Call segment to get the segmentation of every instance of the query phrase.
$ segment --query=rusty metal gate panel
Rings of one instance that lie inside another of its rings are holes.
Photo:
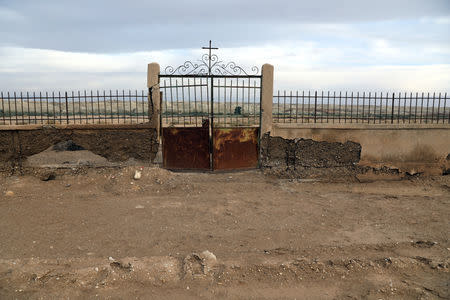
[[[163,144],[163,164],[164,168],[173,169],[210,170],[210,153],[209,130],[208,128],[196,127],[188,127],[184,128],[163,128],[162,132]]]
[[[216,128],[213,132],[213,170],[245,169],[258,168],[258,142],[259,128]]]

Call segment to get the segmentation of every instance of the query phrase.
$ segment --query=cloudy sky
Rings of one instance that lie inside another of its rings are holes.
[[[210,38],[219,49],[216,53],[223,61],[233,61],[245,67],[270,63],[275,66],[275,89],[299,90],[364,91],[425,91],[450,92],[450,0],[313,0],[168,0],[164,1],[138,0],[0,0],[0,91],[38,91],[92,89],[144,89],[146,82],[146,65],[150,62],[158,62],[162,68],[169,65],[178,66],[186,60],[196,60],[202,56],[201,46],[206,46]]]

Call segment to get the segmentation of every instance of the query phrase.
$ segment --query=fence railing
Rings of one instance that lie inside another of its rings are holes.
[[[436,124],[450,123],[450,100],[445,93],[387,93],[321,92],[278,92],[273,99],[273,119],[275,123],[362,123],[375,124],[379,123],[400,124],[413,123]]]
[[[144,123],[149,121],[149,117],[148,96],[147,91],[117,91],[87,91],[49,93],[35,92],[18,93],[0,92],[0,125],[50,124],[127,124]]]

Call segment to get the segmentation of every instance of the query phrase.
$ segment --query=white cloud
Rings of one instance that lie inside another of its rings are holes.
[[[31,73],[40,72],[38,73],[71,72],[102,73],[107,72],[137,72],[145,69],[145,63],[150,59],[156,61],[170,61],[174,55],[172,51],[167,51],[163,52],[157,51],[114,54],[102,54],[69,52],[52,50],[38,49],[31,49],[15,47],[0,47],[0,72],[8,73],[23,72]]]
[[[3,7],[0,7],[0,18],[1,22],[6,24],[10,22],[24,21],[25,19],[25,17],[19,13],[14,10]]]
[[[271,45],[260,47],[225,48],[215,53],[226,62],[234,61],[248,70],[255,65],[259,67],[266,62],[275,65],[275,89],[300,90],[306,89],[385,91],[446,91],[450,85],[450,64],[399,65],[381,62],[397,59],[401,60],[404,53],[383,40],[375,40],[369,50],[331,47],[325,47],[313,42],[286,42],[277,46]],[[176,66],[181,65],[186,60],[196,61],[205,52],[197,49],[158,51],[112,54],[93,54],[37,49],[29,49],[9,47],[2,47],[0,51],[0,90],[67,90],[90,89],[145,89],[147,62],[159,62],[162,68],[169,65]],[[371,59],[376,59],[378,64],[367,64]],[[429,50],[422,50],[415,55],[423,55]],[[355,65],[355,60],[361,63]],[[352,57],[353,53],[357,58]]]

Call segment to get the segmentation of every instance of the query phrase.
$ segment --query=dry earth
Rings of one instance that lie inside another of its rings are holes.
[[[126,299],[130,298],[147,299],[449,299],[450,217],[450,177],[388,181],[336,183],[309,181],[290,181],[266,176],[257,171],[230,173],[174,173],[150,166],[91,169],[86,170],[69,169],[73,174],[57,175],[54,180],[41,181],[38,176],[2,176],[0,180],[0,299]],[[133,179],[134,171],[142,169],[142,176],[138,181]]]

